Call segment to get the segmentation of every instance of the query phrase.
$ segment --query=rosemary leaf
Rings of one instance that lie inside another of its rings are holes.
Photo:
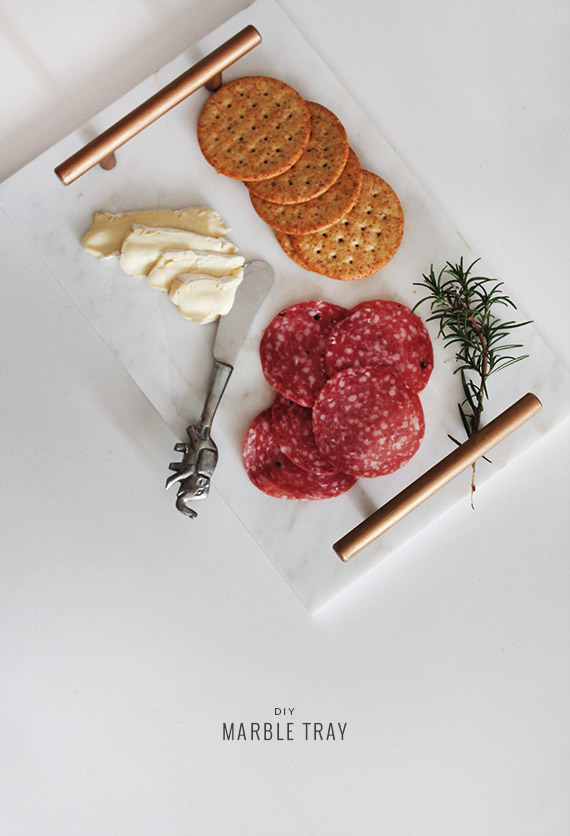
[[[471,275],[471,271],[480,259],[476,259],[465,269],[462,257],[457,265],[449,262],[436,274],[432,264],[428,274],[423,274],[423,281],[413,284],[429,292],[413,308],[414,313],[421,305],[429,304],[428,322],[439,322],[438,337],[443,339],[445,348],[453,347],[458,365],[454,371],[460,374],[465,400],[457,406],[467,437],[471,437],[480,427],[484,403],[488,396],[487,381],[491,375],[527,358],[528,354],[514,356],[511,352],[522,349],[524,345],[507,342],[512,330],[529,324],[531,322],[501,321],[497,313],[498,309],[517,309],[515,303],[504,293],[504,283],[487,277]],[[472,505],[473,500],[475,465],[473,465],[472,494]],[[454,443],[459,444],[457,440],[449,436]]]

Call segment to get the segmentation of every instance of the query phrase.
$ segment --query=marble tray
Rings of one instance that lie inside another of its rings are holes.
[[[216,208],[233,231],[229,234],[247,259],[261,258],[270,262],[277,272],[274,288],[256,315],[213,427],[221,458],[214,485],[310,610],[320,609],[460,500],[468,501],[470,476],[459,477],[349,563],[344,565],[331,550],[332,543],[454,448],[447,433],[463,438],[456,406],[461,397],[452,357],[434,336],[435,370],[422,399],[428,430],[417,457],[398,473],[380,480],[362,480],[344,496],[321,503],[285,502],[266,497],[249,484],[241,463],[241,444],[249,421],[272,401],[272,394],[262,376],[258,355],[259,336],[270,319],[285,305],[312,298],[326,299],[349,307],[368,298],[393,298],[412,306],[419,296],[413,285],[431,265],[442,266],[447,260],[476,258],[395,153],[274,0],[258,0],[2,184],[0,203],[27,244],[42,259],[47,273],[58,280],[177,436],[185,439],[185,427],[199,415],[211,366],[209,353],[214,330],[184,322],[166,296],[148,289],[144,279],[133,279],[122,273],[115,259],[101,262],[85,254],[78,245],[95,209],[122,211],[139,208],[204,205]],[[274,75],[293,85],[307,99],[321,102],[338,114],[363,165],[381,175],[396,189],[405,211],[406,227],[403,244],[392,262],[377,275],[355,283],[336,282],[301,270],[282,253],[271,232],[257,217],[242,185],[216,174],[201,155],[195,137],[196,118],[208,92],[200,90],[118,151],[118,166],[108,173],[98,167],[64,188],[52,171],[58,163],[249,23],[262,33],[263,43],[226,72],[226,79],[248,74]],[[529,390],[540,396],[543,412],[494,450],[492,464],[479,463],[478,486],[570,414],[569,375],[532,326],[519,332],[531,359],[502,373],[497,385],[493,385],[486,418],[490,420]],[[517,288],[506,288],[515,299]]]

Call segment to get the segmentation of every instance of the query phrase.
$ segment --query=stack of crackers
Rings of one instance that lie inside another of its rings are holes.
[[[340,281],[365,278],[380,269],[394,256],[402,240],[404,223],[402,207],[393,189],[379,176],[362,168],[339,119],[323,105],[305,101],[298,92],[280,80],[262,76],[239,78],[223,86],[211,96],[201,111],[198,123],[198,140],[203,154],[216,171],[243,182],[247,186],[254,210],[275,232],[277,240],[287,255],[304,268]]]

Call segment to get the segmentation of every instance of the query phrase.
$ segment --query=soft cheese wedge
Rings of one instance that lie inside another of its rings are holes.
[[[142,225],[153,227],[187,230],[201,235],[217,237],[225,235],[229,231],[216,211],[208,208],[189,207],[177,210],[151,209],[115,214],[104,211],[96,211],[93,216],[93,222],[91,227],[82,238],[82,246],[87,252],[100,258],[119,255],[123,241],[133,225]]]
[[[182,274],[174,279],[169,290],[169,297],[184,317],[199,324],[207,324],[213,322],[230,311],[233,305],[237,289],[243,279],[235,277],[222,277],[216,278],[203,274]]]
[[[180,250],[197,250],[222,253],[237,253],[237,247],[224,237],[205,236],[191,231],[135,225],[125,238],[122,245],[120,259],[120,266],[128,275],[139,276],[147,275],[160,257],[165,251]]]
[[[178,251],[167,251],[160,256],[148,274],[147,282],[152,288],[168,292],[174,279],[182,273],[200,273],[215,277],[226,277],[243,278],[243,266],[246,260],[240,255],[188,250],[180,250]]]

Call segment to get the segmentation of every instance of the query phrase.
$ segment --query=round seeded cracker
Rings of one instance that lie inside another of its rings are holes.
[[[299,159],[309,140],[311,120],[307,104],[295,90],[280,80],[262,76],[253,76],[236,79],[224,85],[211,96],[203,107],[198,120],[197,134],[200,147],[206,159],[218,172],[235,179],[255,181],[276,176],[287,170]]]
[[[280,231],[275,230],[275,236],[284,253],[299,266],[305,269],[309,269],[296,252],[291,242],[291,238],[288,234],[279,232]]]
[[[390,186],[381,178],[369,171],[364,171],[360,195],[353,209],[343,218],[323,231],[306,235],[291,236],[290,241],[300,258],[311,270],[337,280],[354,280],[370,276],[390,261],[395,254],[402,240],[404,227],[403,211],[397,196]]]
[[[278,204],[263,200],[250,192],[251,202],[258,215],[275,230],[289,234],[297,235],[320,231],[327,228],[346,215],[356,203],[360,192],[362,181],[362,169],[354,151],[349,148],[349,155],[341,176],[327,191],[317,197],[303,203],[289,204]]]
[[[308,144],[298,161],[283,174],[260,182],[245,182],[252,194],[264,200],[280,204],[295,204],[315,198],[331,187],[340,176],[346,164],[349,148],[346,130],[336,116],[324,106],[313,102],[307,102],[311,119],[311,130]]]

